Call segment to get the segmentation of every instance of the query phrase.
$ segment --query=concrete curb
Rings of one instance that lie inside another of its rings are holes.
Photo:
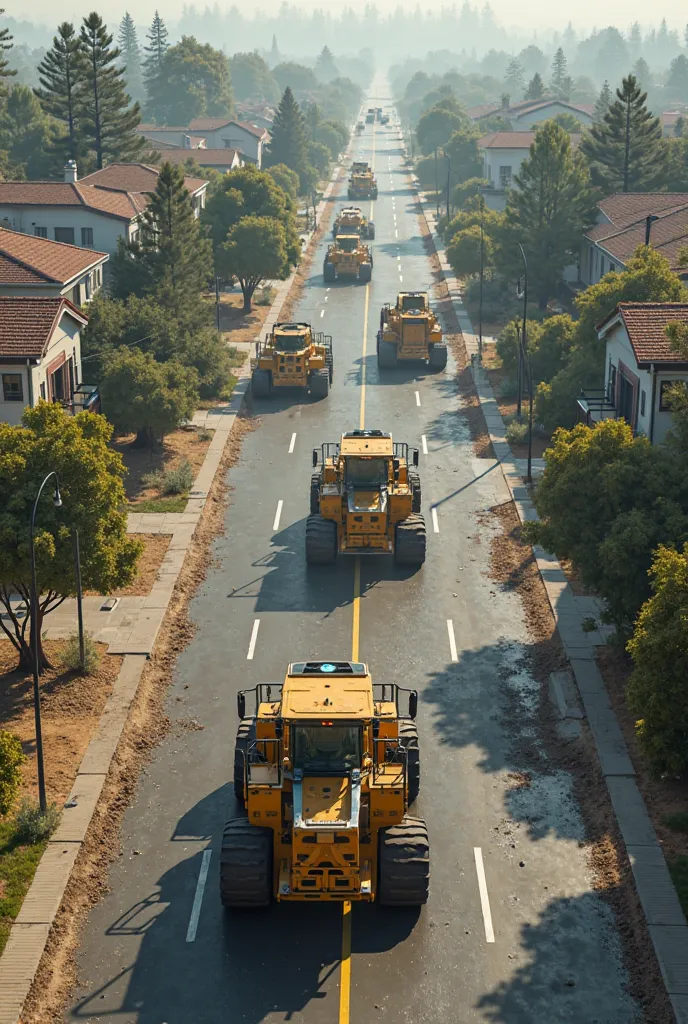
[[[605,641],[599,630],[588,632],[582,628],[590,606],[579,603],[590,599],[576,598],[557,559],[536,546],[533,551],[560,637],[566,653],[594,742],[602,771],[622,837],[659,966],[678,1024],[688,1024],[688,926],[653,827],[635,778],[635,773],[623,736],[595,661],[594,647]],[[514,459],[506,438],[506,428],[487,377],[477,362],[477,339],[441,241],[431,226],[433,214],[424,209],[422,197],[416,192],[417,201],[432,233],[432,239],[471,361],[472,374],[492,445],[520,520],[524,523],[538,518],[527,487],[523,485],[524,467],[521,460]],[[553,679],[551,686],[562,717],[573,717],[562,692],[563,680]]]
[[[243,405],[250,381],[250,359],[242,367],[230,401],[213,424],[215,433],[193,486],[185,511],[174,520],[171,543],[149,598],[155,597],[154,607],[142,611],[128,638],[109,645],[109,653],[125,654],[118,677],[85,753],[57,829],[44,852],[0,960],[0,1024],[17,1024],[44,952],[48,938],[78,856],[86,837],[137,692],[144,667],[152,651],[185,559],[237,417]],[[275,323],[286,300],[297,269],[281,284],[262,329],[267,331]],[[328,202],[339,176],[341,164],[335,167],[330,181],[316,210],[316,225],[328,208]],[[162,532],[161,515],[150,521],[142,514],[137,529],[159,527],[152,532]]]

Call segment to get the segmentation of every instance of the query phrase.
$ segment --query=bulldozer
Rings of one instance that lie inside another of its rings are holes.
[[[377,335],[377,361],[380,369],[394,368],[400,360],[426,360],[430,369],[439,372],[447,366],[447,347],[442,341],[442,330],[435,313],[431,310],[427,293],[419,292],[403,292],[398,294],[395,306],[387,304],[382,307],[380,319],[380,328]]]
[[[375,239],[375,227],[373,222],[365,217],[360,207],[343,207],[334,222],[332,234],[335,239],[340,234],[349,235],[358,234],[360,238],[371,240]]]
[[[420,758],[416,720],[418,692],[392,684],[374,684],[366,663],[304,661],[289,664],[283,683],[263,683],[238,693],[238,726],[234,764],[234,791],[243,814],[225,822],[220,852],[220,898],[227,909],[261,908],[275,901],[376,901],[385,906],[420,907],[428,901],[430,861],[428,831],[424,819],[408,813],[420,787]]]
[[[348,200],[354,200],[369,199],[376,200],[378,197],[378,188],[377,183],[372,171],[367,162],[363,161],[359,161],[352,164],[351,172],[348,185]]]
[[[323,266],[323,278],[325,282],[333,282],[341,277],[353,277],[364,283],[369,282],[372,277],[373,259],[372,252],[369,246],[364,244],[358,234],[339,234],[334,242],[328,246]]]
[[[258,342],[255,357],[251,361],[253,395],[258,398],[269,398],[277,387],[291,387],[308,388],[313,398],[320,399],[327,397],[333,378],[333,356],[331,336],[314,331],[308,323],[276,323],[263,342]]]
[[[418,449],[409,450],[408,444],[393,442],[391,434],[376,430],[353,430],[342,435],[340,442],[327,443],[313,450],[313,469],[310,493],[310,512],[306,524],[306,560],[309,565],[332,565],[340,554],[393,554],[397,563],[418,566],[424,562],[426,553],[426,527],[421,511],[421,484],[418,472]]]

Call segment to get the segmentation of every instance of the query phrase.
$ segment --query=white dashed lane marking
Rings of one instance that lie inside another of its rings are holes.
[[[260,619],[255,619],[252,630],[247,656],[247,660],[253,660],[257,639],[260,622]]]

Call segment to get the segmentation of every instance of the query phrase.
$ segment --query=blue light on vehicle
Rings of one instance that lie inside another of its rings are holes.
[[[321,671],[325,673],[331,673],[336,671],[336,666],[330,663],[326,663],[321,665]]]

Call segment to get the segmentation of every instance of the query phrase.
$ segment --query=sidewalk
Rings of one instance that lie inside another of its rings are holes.
[[[605,644],[612,629],[601,625],[602,604],[595,597],[575,596],[557,559],[537,546],[534,553],[539,570],[593,739],[614,812],[618,822],[657,959],[678,1024],[688,1024],[688,928],[660,846],[635,779],[635,773],[626,745],[595,660],[595,647]],[[521,522],[538,519],[525,479],[525,460],[514,459],[506,438],[506,428],[486,374],[477,362],[478,344],[456,280],[446,258],[442,240],[436,231],[434,215],[418,194],[419,209],[425,214],[471,362],[472,374],[492,445]],[[534,478],[542,474],[545,460],[533,460]],[[597,628],[589,629],[590,620],[594,620]]]
[[[121,597],[110,612],[103,609],[106,597],[89,597],[84,600],[85,625],[95,638],[109,643],[108,653],[124,655],[122,666],[100,720],[88,746],[62,814],[61,823],[49,842],[13,927],[0,962],[0,1024],[17,1024],[47,943],[49,933],[92,820],[139,685],[143,669],[153,648],[231,433],[250,382],[250,360],[245,361],[229,403],[207,411],[197,425],[207,425],[215,431],[183,513],[131,513],[128,519],[128,532],[170,534],[171,540],[151,592],[144,597]],[[49,639],[75,632],[76,601],[65,601],[50,617],[47,633]],[[281,282],[262,331],[267,333],[278,319],[296,274],[296,269],[285,282]],[[317,224],[328,209],[328,201],[340,172],[340,164],[334,168],[330,182],[316,211]]]

